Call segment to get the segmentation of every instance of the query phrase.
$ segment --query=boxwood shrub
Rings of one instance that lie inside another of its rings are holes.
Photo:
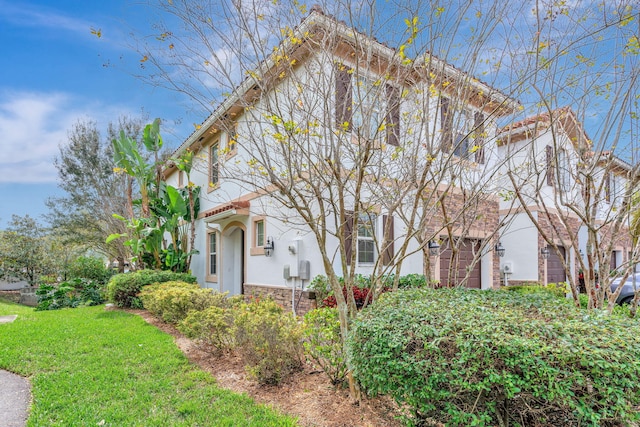
[[[362,311],[354,323],[347,345],[353,374],[368,394],[389,394],[405,409],[410,424],[421,425],[434,421],[452,425],[525,425],[602,426],[629,425],[640,418],[637,408],[640,403],[640,326],[637,320],[582,310],[548,293],[521,294],[517,292],[476,291],[461,289],[412,289],[384,294],[377,303]]]
[[[202,311],[212,306],[219,306],[221,307],[226,305],[226,293],[221,293],[208,288],[201,288],[196,284],[177,281],[170,281],[146,286],[138,295],[146,309],[151,313],[168,323],[176,324],[184,319],[190,311]]]
[[[196,277],[187,273],[176,273],[171,271],[153,270],[140,270],[135,272],[117,274],[110,279],[107,288],[107,299],[120,307],[142,308],[143,306],[141,301],[137,295],[143,287],[151,284],[172,281],[178,281],[190,283],[196,283]]]

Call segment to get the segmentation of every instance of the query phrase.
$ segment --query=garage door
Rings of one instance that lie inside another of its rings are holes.
[[[561,246],[558,247],[561,255],[561,258],[553,248],[549,248],[550,252],[549,256],[547,260],[547,283],[557,283],[566,281],[566,277],[564,268],[561,260],[566,258],[565,248]]]
[[[460,244],[459,248],[453,260],[453,253],[447,240],[443,244],[440,259],[440,275],[441,283],[452,285],[460,285],[468,273],[470,274],[466,283],[466,287],[473,288],[481,288],[481,269],[479,256],[481,243],[479,240],[468,239],[464,239]],[[453,264],[452,270],[450,275],[449,268]],[[474,261],[477,256],[477,262],[473,265]]]

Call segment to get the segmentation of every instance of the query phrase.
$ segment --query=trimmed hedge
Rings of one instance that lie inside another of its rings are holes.
[[[107,300],[111,301],[119,307],[142,308],[142,302],[137,295],[141,291],[144,286],[171,281],[178,281],[190,283],[196,283],[196,277],[187,273],[177,273],[169,271],[157,270],[141,270],[135,272],[118,274],[112,277],[107,286]]]
[[[434,420],[450,425],[579,425],[604,426],[627,425],[640,419],[637,408],[640,403],[640,362],[640,327],[638,321],[597,312],[588,313],[548,293],[523,295],[516,292],[496,292],[459,289],[413,289],[384,294],[377,303],[362,311],[354,323],[347,345],[354,375],[369,395],[388,394],[405,408],[410,422],[418,426]]]

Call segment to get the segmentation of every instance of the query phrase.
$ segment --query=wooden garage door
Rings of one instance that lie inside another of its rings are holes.
[[[549,248],[550,252],[549,256],[547,260],[547,283],[557,283],[566,281],[566,277],[564,268],[561,260],[566,258],[565,248],[561,246],[557,247],[559,248],[562,259],[561,259],[553,248]]]
[[[479,257],[481,242],[478,240],[468,239],[464,239],[456,255],[457,260],[452,258],[453,253],[447,240],[443,244],[440,259],[440,279],[442,284],[459,285],[466,276],[468,271],[470,271],[469,277],[466,283],[466,287],[473,288],[481,288],[481,269]],[[449,275],[449,266],[454,265],[451,275]],[[476,264],[472,267],[475,257],[478,256]]]

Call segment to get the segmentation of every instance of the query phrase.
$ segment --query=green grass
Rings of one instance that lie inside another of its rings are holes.
[[[0,325],[0,368],[28,377],[32,384],[33,401],[28,426],[252,426],[295,426],[295,420],[255,403],[248,397],[218,388],[210,375],[189,362],[175,345],[171,336],[144,322],[140,317],[120,311],[105,311],[103,306],[37,312],[32,309],[0,300],[0,315],[19,314],[14,323]]]

